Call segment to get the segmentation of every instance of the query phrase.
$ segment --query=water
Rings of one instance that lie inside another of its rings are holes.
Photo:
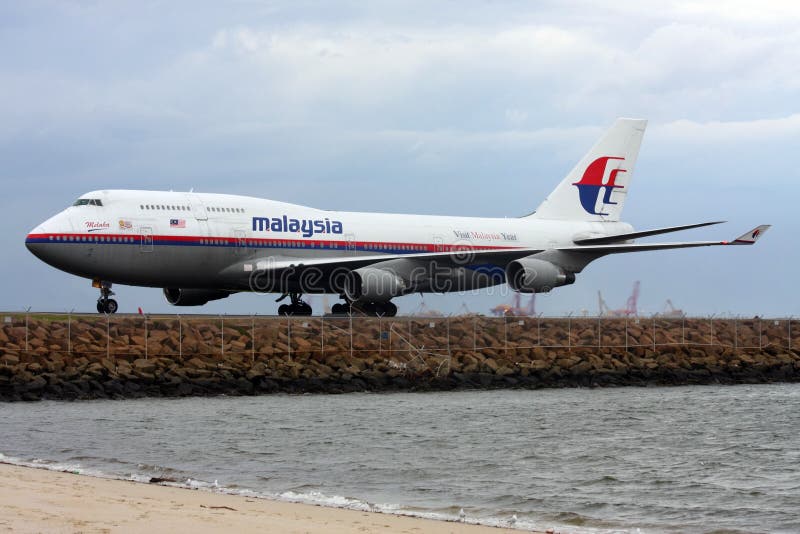
[[[280,396],[0,404],[0,452],[4,460],[107,476],[145,480],[158,476],[182,485],[289,500],[456,520],[462,507],[467,521],[524,528],[556,528],[564,532],[642,531],[647,532],[798,532],[800,524],[800,385],[758,385],[563,390]]]

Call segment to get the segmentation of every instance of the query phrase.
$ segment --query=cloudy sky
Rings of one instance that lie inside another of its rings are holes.
[[[605,258],[588,267],[575,284],[538,298],[536,311],[552,314],[597,310],[598,289],[612,307],[622,307],[636,279],[643,284],[639,306],[646,314],[661,311],[667,298],[691,314],[800,315],[796,284],[800,135],[800,4],[789,2],[608,1],[602,9],[594,2],[464,1],[340,2],[52,1],[0,2],[0,217],[4,224],[1,309],[93,310],[97,294],[88,281],[64,274],[38,261],[23,247],[26,232],[86,191],[110,187],[240,193],[332,209],[510,217],[532,211],[617,116],[642,117],[650,120],[623,218],[639,229],[722,219],[727,225],[686,232],[682,239],[729,239],[762,222],[775,226],[756,247],[659,252]],[[470,310],[483,312],[510,297],[496,289],[493,294],[424,297],[427,306],[454,313],[465,301]],[[117,287],[121,310],[173,311],[158,290]],[[270,296],[238,295],[202,309],[214,313],[270,313],[276,308]],[[418,295],[398,299],[402,311],[412,311],[422,302]]]

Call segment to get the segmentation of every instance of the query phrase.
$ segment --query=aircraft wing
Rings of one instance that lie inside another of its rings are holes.
[[[395,260],[404,260],[435,261],[455,267],[490,263],[496,265],[504,265],[511,261],[542,252],[544,249],[526,248],[508,248],[510,249],[471,250],[393,255],[372,255],[368,256],[303,258],[299,257],[272,257],[259,260],[255,259],[244,260],[226,269],[231,274],[249,273],[255,270],[266,273],[277,273],[289,269],[300,270],[315,267],[323,271],[339,268],[353,269]],[[664,243],[579,245],[566,247],[559,247],[553,250],[590,256],[593,259],[610,254],[697,247],[737,245],[752,245],[769,229],[771,225],[761,225],[731,241],[697,241]],[[702,226],[715,223],[702,223]]]
[[[720,224],[726,221],[714,221],[701,223],[663,228],[606,236],[592,237],[590,236],[574,239],[575,245],[598,245],[618,243],[629,240],[691,229]]]
[[[769,229],[771,225],[761,225],[731,241],[705,241],[685,242],[629,244],[605,244],[569,247],[560,248],[557,250],[589,253],[599,253],[603,255],[608,254],[658,250],[712,246],[737,245],[752,245]],[[700,226],[703,226],[717,223],[705,223]]]

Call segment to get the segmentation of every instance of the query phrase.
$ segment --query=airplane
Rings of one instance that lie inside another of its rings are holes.
[[[301,299],[304,294],[338,294],[344,301],[333,306],[332,313],[394,316],[398,309],[391,299],[411,293],[465,291],[506,283],[516,292],[541,293],[575,282],[577,276],[590,262],[610,254],[709,246],[753,245],[770,226],[761,225],[733,240],[655,243],[635,243],[636,239],[722,223],[722,220],[638,231],[620,220],[647,120],[619,118],[532,214],[515,218],[456,217],[331,211],[247,196],[190,192],[127,190],[96,190],[80,196],[73,204],[34,228],[26,237],[26,247],[41,260],[63,271],[92,280],[92,286],[100,290],[96,311],[110,315],[119,309],[111,285],[116,284],[162,288],[167,301],[174,306],[197,306],[241,292],[252,291],[280,294],[278,300],[291,299],[277,310],[280,315],[311,316],[312,308]]]

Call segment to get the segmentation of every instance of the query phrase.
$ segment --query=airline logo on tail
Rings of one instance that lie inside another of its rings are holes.
[[[625,186],[615,184],[615,182],[619,173],[626,172],[626,170],[617,168],[612,170],[606,183],[602,183],[609,160],[617,160],[624,161],[623,157],[616,157],[605,156],[596,159],[588,165],[580,181],[573,183],[578,189],[581,204],[585,211],[591,214],[598,215],[609,215],[602,212],[604,205],[615,205],[616,202],[611,201],[611,194],[615,189],[619,189]],[[605,190],[600,211],[597,211],[599,192],[604,188]]]

